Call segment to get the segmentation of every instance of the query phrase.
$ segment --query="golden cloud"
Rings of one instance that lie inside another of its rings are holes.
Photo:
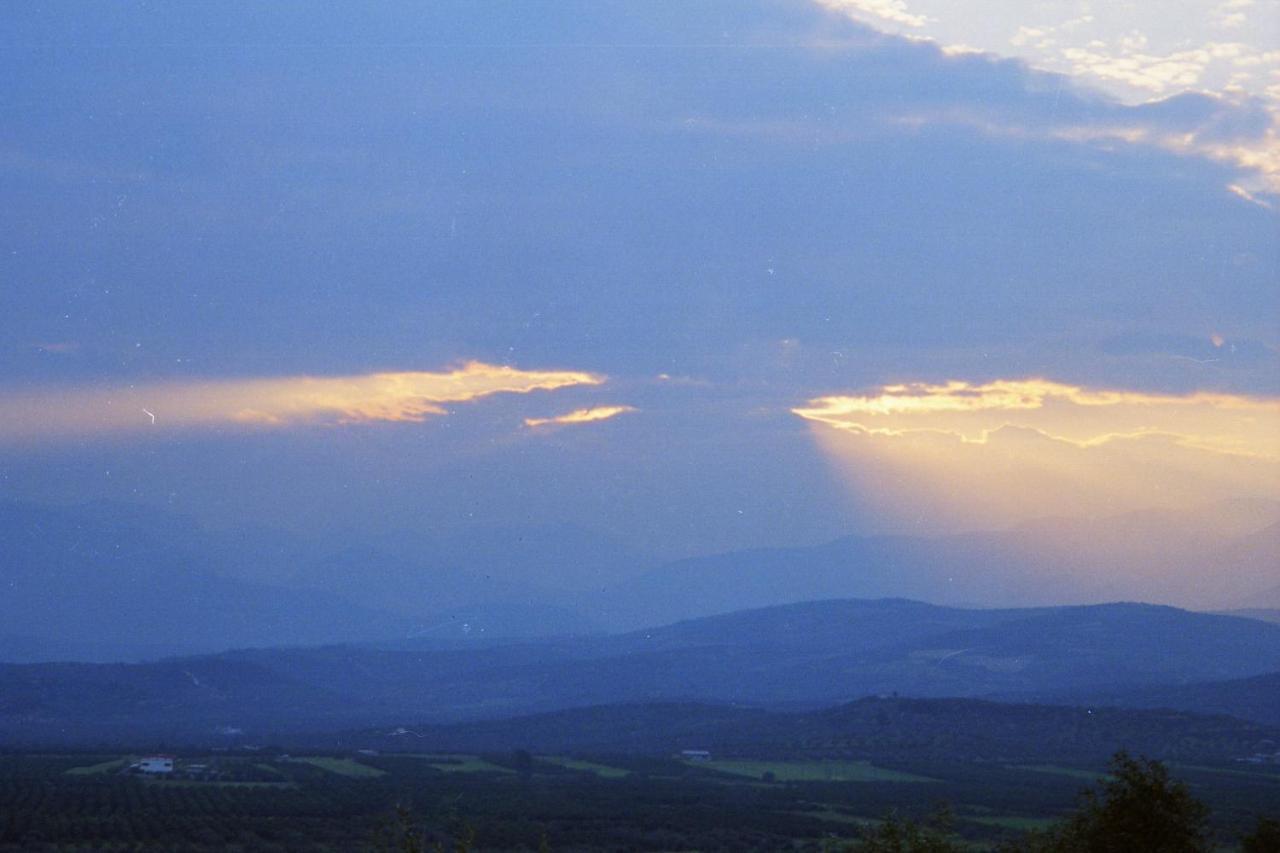
[[[1280,459],[1280,400],[1216,393],[1175,395],[1087,388],[1035,378],[974,384],[957,380],[941,384],[916,383],[885,386],[872,395],[819,397],[792,411],[798,416],[842,430],[866,434],[899,435],[913,431],[942,432],[971,443],[985,443],[993,431],[1008,426],[1034,429],[1048,437],[1082,446],[1096,445],[1122,436],[1161,435],[1180,443],[1212,451]]]
[[[528,418],[524,420],[525,427],[536,428],[550,426],[571,425],[587,423],[609,419],[621,414],[637,411],[634,407],[626,405],[614,405],[579,409],[557,416],[542,418]]]
[[[602,376],[578,371],[530,371],[473,361],[446,372],[385,372],[343,377],[294,377],[171,382],[109,387],[82,387],[0,395],[0,440],[25,440],[143,430],[226,425],[273,427],[307,424],[344,424],[382,422],[418,422],[448,413],[444,404],[468,402],[495,394],[521,393],[603,383]]]
[[[791,411],[813,424],[815,440],[859,497],[896,516],[929,517],[956,527],[993,527],[1039,516],[1107,513],[1152,507],[1189,507],[1237,496],[1280,497],[1280,400],[1218,393],[1177,395],[1082,387],[1043,379],[1020,379],[986,382],[911,383],[881,387],[873,393],[823,396]]]

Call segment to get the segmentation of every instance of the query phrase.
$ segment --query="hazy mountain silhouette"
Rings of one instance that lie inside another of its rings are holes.
[[[850,536],[817,546],[737,552],[686,559],[647,569],[649,559],[611,538],[573,527],[465,531],[448,536],[410,531],[358,541],[326,531],[310,543],[303,536],[260,529],[209,532],[184,516],[142,507],[109,503],[59,508],[0,503],[0,563],[7,587],[0,608],[8,640],[0,644],[0,656],[15,662],[59,658],[110,660],[257,645],[300,645],[419,637],[427,647],[437,640],[470,644],[504,639],[615,631],[780,604],[828,599],[904,597],[946,605],[1013,606],[1168,597],[1203,609],[1241,605],[1264,609],[1280,598],[1280,588],[1268,593],[1280,555],[1280,524],[1258,528],[1276,508],[1265,501],[1228,502],[1193,513],[1147,512],[1100,519],[1042,521],[1010,531],[939,536]]]
[[[7,503],[0,505],[0,566],[4,567],[5,594],[0,597],[0,619],[8,634],[24,636],[27,657],[49,643],[47,654],[82,656],[87,645],[106,653],[114,649],[125,656],[217,649],[232,646],[328,642],[337,637],[349,640],[382,638],[409,630],[405,619],[357,607],[325,592],[288,589],[226,577],[203,544],[199,529],[177,516],[148,513],[129,506],[104,505],[66,510]]]
[[[1254,620],[1134,604],[1010,610],[962,610],[900,600],[815,602],[713,617],[620,636],[586,637],[474,647],[384,648],[342,646],[251,650],[135,665],[46,664],[0,666],[0,689],[9,709],[0,714],[0,730],[10,739],[38,732],[207,731],[224,724],[255,731],[316,730],[366,722],[484,719],[605,703],[690,701],[779,707],[827,705],[869,695],[901,694],[918,696],[1083,695],[1117,688],[1240,678],[1280,671],[1280,627]]]
[[[1119,687],[1107,690],[1040,695],[1041,700],[1137,708],[1161,708],[1185,710],[1208,714],[1225,714],[1244,719],[1280,726],[1280,671],[1247,678],[1223,681]]]
[[[1256,619],[1263,621],[1280,624],[1280,609],[1257,609],[1245,608],[1235,610],[1223,611],[1223,615],[1229,615]]]
[[[936,536],[851,536],[818,546],[753,550],[686,559],[667,564],[590,599],[580,599],[579,608],[598,607],[601,621],[637,625],[790,602],[849,597],[904,597],[947,605],[1016,606],[1115,600],[1154,600],[1205,609],[1234,605],[1275,577],[1274,565],[1280,565],[1280,524],[1258,529],[1280,513],[1280,505],[1263,500],[1222,502],[1195,512],[1153,511],[1093,519],[1048,519],[1005,531]]]

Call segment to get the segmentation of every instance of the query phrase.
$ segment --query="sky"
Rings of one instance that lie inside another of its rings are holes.
[[[901,0],[566,0],[554,3],[9,4],[0,15],[0,498],[49,502],[118,499],[175,509],[218,528],[261,523],[298,531],[580,524],[665,556],[817,541],[855,531],[995,529],[1039,516],[1190,506],[1238,496],[1280,499],[1280,144],[1280,5],[1266,0],[1191,0],[1171,4]]]

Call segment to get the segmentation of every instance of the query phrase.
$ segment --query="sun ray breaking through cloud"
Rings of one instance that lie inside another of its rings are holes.
[[[1280,400],[1210,392],[1178,395],[1082,387],[1039,378],[986,382],[913,383],[884,386],[873,393],[821,396],[791,411],[812,424],[817,442],[860,497],[896,517],[928,515],[957,527],[1007,525],[1038,516],[1094,514],[1155,506],[1190,507],[1240,495],[1280,497]]]

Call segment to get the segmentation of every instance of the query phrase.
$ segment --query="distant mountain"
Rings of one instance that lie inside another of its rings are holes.
[[[200,530],[180,517],[146,513],[131,507],[104,505],[86,508],[58,509],[3,502],[0,506],[0,566],[3,570],[4,595],[0,596],[0,621],[8,635],[25,637],[15,650],[18,660],[40,655],[101,657],[114,651],[128,658],[149,650],[155,655],[217,650],[239,645],[315,644],[335,639],[369,640],[402,635],[411,627],[408,620],[356,606],[323,592],[287,589],[225,577],[218,572],[218,563],[201,547]]]
[[[1280,624],[1280,609],[1238,609],[1234,610],[1223,611],[1221,615],[1228,615],[1246,618],[1250,618],[1272,623]]]
[[[466,530],[448,535],[434,535],[403,531],[348,545],[296,567],[286,580],[292,586],[322,590],[370,608],[398,613],[414,619],[420,633],[450,620],[450,615],[468,611],[485,615],[460,621],[470,623],[484,622],[483,630],[493,636],[534,636],[565,633],[587,633],[601,629],[603,624],[571,605],[569,591],[595,590],[639,574],[650,562],[616,540],[572,525]]]
[[[224,724],[256,733],[314,730],[409,719],[438,721],[495,718],[597,704],[677,701],[779,707],[818,707],[869,695],[900,694],[925,697],[1065,694],[1086,695],[1119,687],[1243,678],[1280,670],[1280,627],[1253,620],[1132,604],[1010,610],[965,610],[900,600],[814,602],[712,617],[618,636],[592,636],[481,646],[403,641],[384,648],[342,646],[249,650],[131,666],[0,666],[0,696],[27,696],[29,700],[0,714],[0,740],[128,732],[207,733]]]
[[[287,581],[293,587],[319,590],[373,609],[395,612],[411,620],[415,631],[438,621],[438,616],[446,611],[486,601],[544,601],[548,593],[531,585],[474,573],[463,567],[432,565],[430,559],[400,556],[366,545],[348,546],[298,570]]]
[[[1103,518],[1042,520],[1007,531],[936,536],[850,536],[817,546],[753,550],[692,558],[666,564],[639,577],[577,601],[578,608],[609,624],[641,625],[787,603],[825,599],[901,597],[956,606],[1026,606],[1068,601],[1153,600],[1195,607],[1231,606],[1273,577],[1280,562],[1280,526],[1274,522],[1280,507],[1268,501],[1233,501],[1195,511],[1150,511]],[[1248,606],[1270,606],[1261,600]]]
[[[133,660],[249,646],[359,642],[421,636],[478,641],[599,631],[600,625],[560,603],[552,590],[520,581],[520,558],[529,557],[527,576],[558,572],[550,560],[563,560],[580,546],[598,562],[575,570],[595,572],[612,541],[577,530],[542,528],[535,531],[496,533],[486,553],[477,531],[449,544],[450,551],[407,554],[418,540],[410,536],[384,537],[386,550],[357,541],[332,550],[293,535],[257,528],[244,531],[208,531],[183,515],[129,504],[99,503],[60,508],[0,501],[0,626],[0,660],[27,662],[46,660]]]
[[[1274,523],[1263,529],[1239,538],[1225,552],[1222,566],[1213,568],[1236,572],[1254,579],[1254,583],[1248,594],[1237,598],[1236,602],[1239,607],[1250,608],[1280,609],[1280,586],[1274,583],[1280,572],[1280,523]]]
[[[854,758],[974,760],[1003,763],[1057,760],[1103,761],[1118,749],[1168,760],[1229,760],[1251,754],[1280,739],[1280,729],[1223,717],[1159,711],[1096,709],[955,699],[917,699],[878,697],[811,712],[785,713],[711,705],[671,703],[597,706],[503,720],[441,726],[415,725],[344,734],[341,742],[388,751],[507,752],[519,749],[548,753],[638,753],[667,754],[684,749],[706,749],[716,757],[747,756],[758,758]]]
[[[448,609],[416,624],[406,637],[383,646],[408,650],[471,645],[485,645],[503,641],[530,640],[603,634],[602,626],[586,618],[579,612],[535,601],[496,601]]]
[[[153,660],[198,649],[194,647],[181,647],[158,645],[117,644],[100,641],[71,641],[58,637],[5,634],[0,636],[0,662],[17,663],[30,663],[60,661],[73,661],[98,663],[117,662],[135,662]]]
[[[1247,678],[1222,681],[1135,686],[1098,690],[1043,694],[1043,700],[1134,708],[1175,709],[1207,714],[1222,714],[1266,724],[1280,726],[1280,671]]]
[[[0,643],[0,660],[34,661],[68,657],[83,660],[126,660],[246,646],[417,640],[411,648],[617,631],[754,608],[825,599],[906,597],[942,605],[1024,606],[1137,598],[1153,590],[1201,608],[1240,604],[1266,608],[1275,565],[1280,559],[1280,526],[1271,520],[1278,508],[1266,501],[1235,501],[1192,512],[1147,512],[1102,519],[1046,520],[1004,532],[955,535],[847,537],[817,546],[749,551],[686,559],[649,569],[650,559],[612,538],[571,526],[465,530],[448,533],[409,530],[361,539],[329,530],[312,539],[262,528],[214,532],[167,510],[111,503],[55,508],[0,502],[0,577],[7,586],[0,607],[6,641]]]
[[[657,564],[657,560],[617,538],[573,524],[562,523],[550,525],[466,528],[447,533],[424,534],[407,530],[372,538],[372,544],[379,549],[403,558],[414,558],[432,567],[461,568],[474,575],[497,581],[562,592],[596,590],[637,575]]]

